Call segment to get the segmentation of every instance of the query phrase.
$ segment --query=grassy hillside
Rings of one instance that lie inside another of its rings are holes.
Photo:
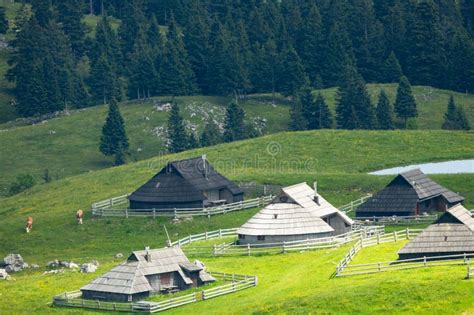
[[[30,173],[40,180],[41,175],[47,168],[55,178],[61,178],[111,166],[111,160],[100,154],[98,147],[100,132],[106,113],[105,105],[74,111],[70,115],[42,121],[34,125],[27,125],[32,120],[19,120],[0,125],[0,146],[9,149],[7,153],[0,156],[0,172],[4,175],[0,179],[0,188],[5,186],[21,173]],[[131,143],[131,160],[142,160],[165,152],[163,129],[168,113],[156,111],[154,104],[169,100],[164,97],[144,102],[126,102],[121,107],[126,123],[126,127]],[[249,116],[255,120],[259,117],[266,119],[265,133],[279,132],[287,129],[289,117],[289,109],[288,102],[278,96],[276,106],[272,106],[268,95],[255,95],[240,103]],[[440,127],[443,115],[450,92],[423,87],[415,87],[414,91],[419,103],[420,116],[418,120],[419,128],[436,129]],[[202,125],[202,118],[208,116],[223,122],[224,107],[230,99],[218,97],[192,96],[194,97],[179,97],[178,101],[182,106],[185,118],[199,130]],[[470,118],[474,123],[474,95],[466,95],[454,93],[458,104],[463,104]],[[385,89],[391,98],[394,98],[396,85],[370,85],[371,94],[375,99],[381,86]],[[336,89],[322,90],[333,110]],[[50,131],[55,133],[50,135]]]
[[[17,196],[3,199],[0,205],[0,240],[0,258],[11,252],[21,253],[28,262],[43,264],[52,259],[62,259],[83,262],[97,258],[103,264],[98,272],[104,272],[117,263],[113,256],[118,252],[126,253],[144,246],[162,247],[166,238],[163,227],[164,223],[173,239],[208,230],[239,226],[255,213],[257,209],[174,224],[165,219],[149,219],[91,218],[88,210],[84,225],[76,225],[74,215],[76,208],[86,209],[94,201],[131,191],[144,182],[168,160],[199,155],[205,152],[216,168],[234,180],[255,181],[262,183],[285,184],[317,180],[321,193],[337,206],[379,189],[392,178],[366,175],[366,171],[400,164],[447,159],[474,157],[473,133],[432,131],[392,132],[371,132],[321,131],[316,132],[281,133],[256,139],[155,158],[119,167],[83,174],[36,187]],[[233,313],[305,313],[317,310],[334,313],[409,312],[413,310],[422,310],[431,304],[434,312],[448,309],[454,313],[474,311],[472,300],[463,299],[474,292],[469,282],[461,280],[464,274],[464,268],[419,270],[411,273],[394,273],[357,278],[329,279],[335,265],[347,248],[267,257],[218,258],[205,260],[211,269],[259,275],[260,283],[257,288],[176,310],[170,313],[196,312]],[[42,270],[14,274],[16,281],[0,282],[1,298],[11,302],[0,304],[0,312],[63,312],[63,309],[48,309],[47,304],[55,293],[79,288],[98,274],[84,275],[72,272],[53,276],[41,276]],[[442,184],[465,195],[470,208],[474,203],[474,175],[438,175],[433,178]],[[30,215],[35,218],[33,233],[27,235],[23,229],[25,218]],[[388,248],[377,255],[381,259],[391,259],[396,249]],[[443,302],[435,303],[442,296]],[[227,309],[230,302],[234,309]],[[71,310],[72,314],[83,310]]]

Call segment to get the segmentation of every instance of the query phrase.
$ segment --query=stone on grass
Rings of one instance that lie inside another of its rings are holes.
[[[92,273],[96,272],[97,268],[97,266],[91,263],[85,263],[87,264],[82,264],[80,271],[82,273]]]
[[[121,253],[117,253],[115,256],[115,258],[119,259],[122,258],[123,258],[123,254]]]

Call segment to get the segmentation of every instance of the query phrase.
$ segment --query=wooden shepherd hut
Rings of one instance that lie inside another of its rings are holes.
[[[283,188],[280,194],[268,205],[250,219],[238,229],[239,244],[259,244],[280,243],[284,241],[292,241],[327,237],[344,233],[350,231],[353,221],[346,215],[333,206],[314,190],[309,187],[305,182],[295,185]]]
[[[469,211],[460,204],[452,207],[442,214],[440,218],[434,223],[429,226],[424,230],[415,238],[398,252],[400,259],[407,259],[427,257],[452,255],[474,253],[474,219]]]
[[[125,262],[81,288],[82,296],[87,299],[127,302],[138,301],[146,298],[153,294],[165,292],[171,292],[199,286],[216,280],[213,277],[204,271],[202,266],[190,262],[180,248],[169,248],[149,250],[148,248],[142,251],[134,251]]]
[[[128,197],[131,209],[165,209],[200,208],[217,204],[237,202],[243,200],[244,193],[238,186],[216,171],[207,160],[205,156],[202,157],[170,162],[165,167],[146,183],[135,191]]]
[[[385,188],[370,198],[356,209],[356,218],[379,216],[413,216],[431,212],[436,210],[443,211],[454,205],[463,201],[464,197],[451,191],[435,182],[418,169],[416,169],[397,175]]]

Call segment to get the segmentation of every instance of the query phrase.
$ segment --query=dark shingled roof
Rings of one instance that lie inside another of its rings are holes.
[[[377,212],[385,212],[396,213],[409,212],[413,211],[416,207],[417,202],[437,197],[441,195],[451,204],[463,201],[465,198],[436,183],[418,169],[415,169],[398,175],[382,190],[370,198],[357,209],[356,212],[368,212],[372,213]]]
[[[183,202],[202,201],[206,199],[202,191],[216,189],[227,188],[235,195],[243,194],[243,191],[235,184],[222,175],[215,171],[211,164],[203,157],[195,158],[171,162],[146,183],[129,196],[129,200],[144,202]]]
[[[474,252],[474,219],[469,211],[459,204],[447,210],[434,224],[428,227],[413,240],[400,250],[397,254],[406,255],[426,255],[456,253],[467,253]]]

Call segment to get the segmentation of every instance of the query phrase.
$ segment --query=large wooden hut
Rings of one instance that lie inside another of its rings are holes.
[[[139,188],[128,197],[131,209],[165,209],[200,208],[215,204],[237,202],[243,200],[244,193],[238,186],[216,171],[213,168],[204,155],[202,157],[170,162],[165,167],[146,183]]]
[[[125,262],[81,288],[82,296],[87,299],[127,302],[141,300],[153,294],[163,292],[176,291],[199,286],[216,280],[202,269],[203,267],[190,262],[180,248],[166,248],[162,249],[146,249],[142,251],[134,251]]]
[[[407,259],[450,255],[474,253],[474,219],[469,211],[460,204],[452,207],[442,214],[440,218],[434,223],[429,226],[424,230],[414,239],[398,252],[400,259]]]
[[[260,211],[239,228],[237,232],[240,244],[265,244],[319,238],[332,236],[350,231],[353,221],[346,215],[333,206],[328,202],[319,194],[305,183],[295,185],[283,188],[280,194],[268,205]]]
[[[356,217],[391,216],[413,216],[438,210],[443,211],[452,206],[463,201],[464,197],[451,191],[435,182],[418,169],[416,169],[397,175],[385,188],[370,198],[356,209]]]

